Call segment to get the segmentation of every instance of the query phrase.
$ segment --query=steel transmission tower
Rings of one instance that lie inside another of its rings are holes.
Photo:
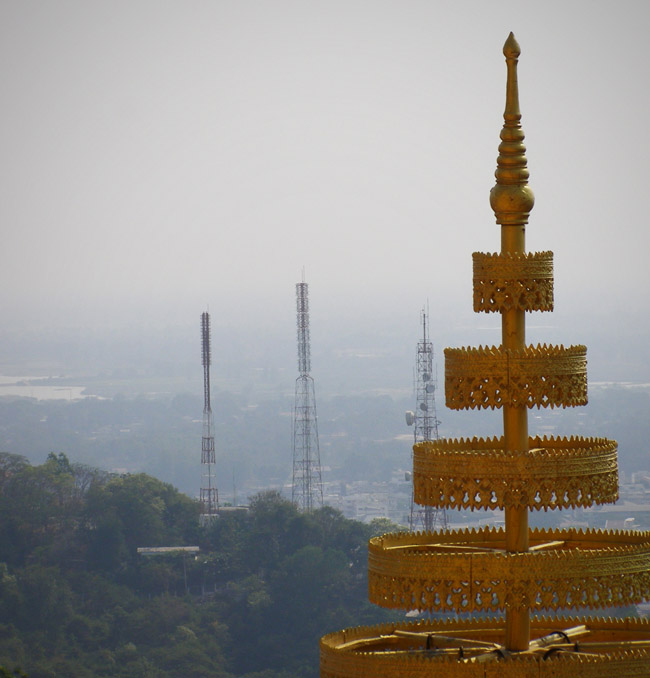
[[[214,471],[215,461],[215,443],[213,431],[214,427],[210,396],[210,374],[211,356],[210,333],[210,318],[209,313],[205,312],[201,315],[202,354],[202,361],[204,376],[204,399],[201,468],[202,467],[200,496],[201,510],[201,524],[207,524],[216,518],[218,510],[218,494]]]
[[[301,510],[308,512],[323,505],[323,495],[319,447],[314,381],[310,374],[310,341],[309,318],[308,285],[304,281],[296,284],[297,316],[298,375],[295,386],[295,400],[293,420],[293,459],[292,502]]]
[[[435,394],[437,386],[437,379],[435,374],[433,345],[429,340],[428,324],[429,320],[427,311],[421,310],[422,340],[418,342],[416,352],[416,374],[415,378],[416,406],[415,412],[407,412],[406,417],[408,424],[414,426],[414,443],[439,439],[438,426],[439,422],[437,418],[435,399]],[[420,529],[431,531],[436,528],[444,530],[449,529],[445,509],[438,509],[428,506],[424,507],[415,503],[412,488],[409,523],[410,532]]]

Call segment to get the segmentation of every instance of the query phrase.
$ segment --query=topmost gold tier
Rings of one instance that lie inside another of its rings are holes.
[[[495,254],[473,253],[473,288],[474,312],[503,312],[511,310],[534,311],[552,311],[554,302],[553,289],[553,252],[547,252],[524,254]]]

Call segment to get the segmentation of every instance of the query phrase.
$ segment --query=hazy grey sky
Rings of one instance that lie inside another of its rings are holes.
[[[505,65],[501,47],[511,29],[521,45],[520,96],[535,205],[527,235],[528,250],[554,250],[557,309],[590,308],[609,324],[635,304],[644,318],[650,311],[648,285],[650,153],[650,3],[645,1],[479,2],[420,0],[166,1],[2,0],[0,7],[0,91],[2,95],[0,217],[2,226],[0,314],[12,325],[98,323],[119,324],[128,320],[196,322],[208,303],[215,323],[293,322],[293,293],[303,265],[321,318],[353,318],[359,303],[365,315],[389,323],[408,315],[414,318],[427,297],[433,312],[448,313],[455,303],[471,315],[471,251],[498,251],[500,234],[489,205],[504,103]]]

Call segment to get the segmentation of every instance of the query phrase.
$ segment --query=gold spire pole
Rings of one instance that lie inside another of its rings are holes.
[[[501,226],[501,254],[525,254],[525,230],[529,214],[534,204],[534,196],[527,183],[529,175],[525,153],[524,134],[520,124],[521,115],[519,107],[517,65],[520,49],[511,31],[503,49],[507,65],[507,81],[504,120],[495,175],[497,182],[490,194],[490,202],[497,221]],[[528,451],[528,421],[526,405],[505,405],[503,409],[504,435],[504,450],[510,453]],[[506,548],[510,552],[526,552],[529,544],[528,508],[505,507]],[[502,311],[502,346],[507,351],[521,351],[525,349],[525,311],[513,305],[510,309]],[[523,608],[515,610],[506,610],[506,649],[516,651],[527,650],[530,638],[530,622],[528,609]]]

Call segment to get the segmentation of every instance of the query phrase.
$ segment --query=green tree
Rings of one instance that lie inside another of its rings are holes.
[[[116,476],[102,485],[93,485],[88,492],[85,514],[85,531],[89,552],[89,560],[105,570],[122,571],[136,565],[137,547],[187,545],[197,541],[199,533],[198,518],[198,504],[180,493],[170,485],[144,474]]]

